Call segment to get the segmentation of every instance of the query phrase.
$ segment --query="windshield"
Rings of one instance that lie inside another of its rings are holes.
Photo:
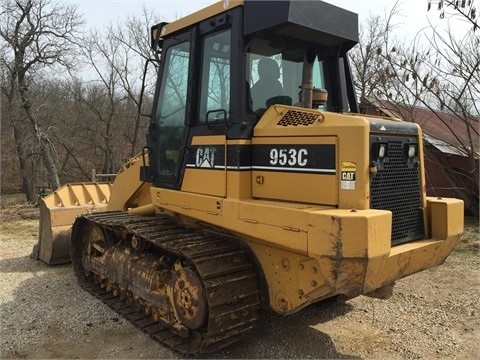
[[[250,91],[251,100],[249,105],[254,112],[260,109],[266,109],[270,105],[274,103],[279,103],[300,106],[299,92],[302,81],[302,71],[305,54],[306,49],[304,47],[287,45],[261,39],[254,39],[251,44],[250,48],[246,55],[247,65],[247,80]],[[321,89],[325,88],[325,84],[321,66],[321,62],[316,58],[313,70],[313,87]]]

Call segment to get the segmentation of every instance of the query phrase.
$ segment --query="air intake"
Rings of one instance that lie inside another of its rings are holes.
[[[282,118],[277,124],[279,126],[308,126],[312,125],[317,121],[322,120],[322,116],[310,112],[306,112],[293,110],[288,110]]]

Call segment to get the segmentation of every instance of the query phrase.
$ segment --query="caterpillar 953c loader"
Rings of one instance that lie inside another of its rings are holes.
[[[93,212],[76,217],[71,234],[72,262],[80,282],[156,338],[176,350],[189,354],[210,352],[235,342],[256,324],[258,307],[263,306],[281,314],[290,314],[320,300],[336,296],[348,299],[362,294],[385,297],[397,279],[443,263],[463,232],[463,201],[426,197],[421,129],[414,123],[357,114],[357,107],[347,53],[358,41],[357,15],[321,1],[243,1],[225,0],[171,23],[162,23],[152,27],[152,48],[161,54],[157,89],[145,148],[142,155],[120,174],[111,191],[107,209],[119,211]]]

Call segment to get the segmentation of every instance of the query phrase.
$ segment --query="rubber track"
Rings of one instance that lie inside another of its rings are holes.
[[[259,300],[255,274],[250,263],[246,261],[242,250],[222,237],[197,231],[184,227],[165,216],[146,217],[135,216],[120,212],[87,214],[77,219],[72,229],[72,261],[74,270],[80,285],[157,341],[186,356],[202,354],[212,352],[227,346],[241,339],[256,324]],[[81,236],[85,227],[93,222],[106,229],[116,231],[126,231],[142,238],[169,253],[188,260],[196,269],[204,283],[204,287],[209,306],[208,327],[190,332],[187,338],[180,337],[165,324],[154,320],[136,303],[131,300],[116,297],[98,284],[91,275],[87,276],[82,266],[83,240]],[[235,264],[230,260],[235,257]]]

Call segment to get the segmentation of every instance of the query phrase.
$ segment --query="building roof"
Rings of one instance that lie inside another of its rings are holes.
[[[457,155],[462,156],[467,156],[467,155],[464,151],[459,148],[441,140],[435,138],[427,134],[428,133],[423,132],[423,139],[430,144],[436,148],[440,151],[445,154]]]
[[[415,107],[397,105],[387,101],[376,101],[371,104],[387,116],[400,118],[406,121],[412,121],[421,126],[425,140],[445,153],[467,156],[462,146],[468,145],[468,131],[472,132],[474,150],[478,157],[480,154],[480,146],[479,133],[480,117],[470,117],[468,120],[471,125],[469,130],[464,119],[457,115],[441,111],[433,111],[424,107],[414,106]]]

